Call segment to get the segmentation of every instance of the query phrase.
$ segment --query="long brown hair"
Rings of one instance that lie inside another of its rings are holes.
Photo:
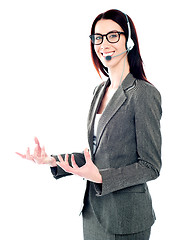
[[[128,60],[130,68],[130,71],[136,79],[147,80],[146,77],[143,66],[143,62],[141,57],[140,52],[137,34],[134,24],[130,17],[127,14],[127,16],[129,20],[131,31],[131,37],[134,43],[134,47],[133,48],[128,54]],[[95,27],[98,21],[102,19],[108,19],[112,20],[118,24],[120,25],[120,26],[123,30],[125,34],[126,39],[128,39],[128,30],[127,21],[126,17],[124,13],[120,11],[115,9],[111,9],[111,10],[105,12],[98,15],[95,19],[92,25],[91,31],[91,35],[95,33]],[[97,56],[96,52],[95,52],[93,43],[91,41],[91,54],[93,62],[94,65],[100,77],[101,77],[100,71],[106,76],[108,77],[108,68],[104,66]]]

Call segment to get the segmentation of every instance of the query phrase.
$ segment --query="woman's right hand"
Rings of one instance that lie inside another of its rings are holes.
[[[51,157],[46,154],[45,149],[44,147],[41,148],[39,141],[37,138],[37,137],[34,138],[36,146],[34,150],[34,152],[32,155],[30,152],[30,148],[27,149],[26,154],[22,154],[17,152],[15,153],[25,159],[27,159],[33,161],[38,164],[48,164],[52,167],[57,166],[56,161],[54,157]]]

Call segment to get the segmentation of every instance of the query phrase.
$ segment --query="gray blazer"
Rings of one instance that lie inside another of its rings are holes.
[[[109,79],[98,86],[94,94],[88,117],[88,140],[92,159],[102,175],[103,183],[99,184],[88,182],[86,194],[89,198],[90,203],[98,220],[105,230],[113,234],[129,234],[142,231],[151,227],[155,220],[155,215],[152,206],[151,197],[146,182],[152,180],[156,179],[159,175],[161,167],[161,144],[160,121],[162,113],[161,108],[161,97],[157,89],[146,81],[135,79],[132,74],[128,74],[121,85],[117,90],[103,112],[98,125],[97,134],[97,148],[93,155],[93,142],[94,120],[104,95],[106,89],[110,83]],[[70,175],[62,170],[59,166],[51,169],[53,174],[56,179],[65,176]],[[81,167],[85,162],[83,153],[74,153],[77,164]],[[57,159],[57,156],[53,156]]]

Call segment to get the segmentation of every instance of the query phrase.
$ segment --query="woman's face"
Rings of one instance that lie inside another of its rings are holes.
[[[123,33],[120,36],[120,40],[116,43],[111,43],[107,41],[106,37],[103,38],[103,42],[99,45],[94,45],[94,48],[96,53],[98,57],[105,67],[112,68],[116,67],[122,60],[125,57],[126,53],[116,57],[113,56],[115,56],[125,51],[126,51],[126,39]],[[113,31],[123,32],[123,29],[117,23],[112,20],[103,19],[98,21],[95,27],[95,34],[99,34],[98,33],[103,35]],[[106,55],[107,57],[108,55],[114,57],[109,61],[105,59]]]

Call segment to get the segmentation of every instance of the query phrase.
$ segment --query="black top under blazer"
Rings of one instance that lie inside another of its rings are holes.
[[[98,125],[97,134],[97,148],[93,155],[93,142],[94,124],[95,116],[99,108],[105,93],[106,88],[111,84],[109,79],[98,86],[95,91],[88,117],[88,139],[92,160],[98,168],[103,180],[102,185],[87,181],[87,187],[86,196],[89,200],[96,217],[105,230],[113,234],[129,234],[142,231],[151,227],[155,220],[155,215],[152,206],[151,197],[146,182],[155,179],[159,176],[161,167],[161,144],[160,121],[162,113],[161,106],[161,96],[157,89],[147,81],[135,79],[131,73],[129,73],[117,90],[103,112]],[[57,179],[64,176],[70,175],[58,166],[51,169],[54,176]],[[74,153],[76,162],[80,166],[85,165],[85,159],[83,153]],[[57,159],[57,156],[53,156]]]

